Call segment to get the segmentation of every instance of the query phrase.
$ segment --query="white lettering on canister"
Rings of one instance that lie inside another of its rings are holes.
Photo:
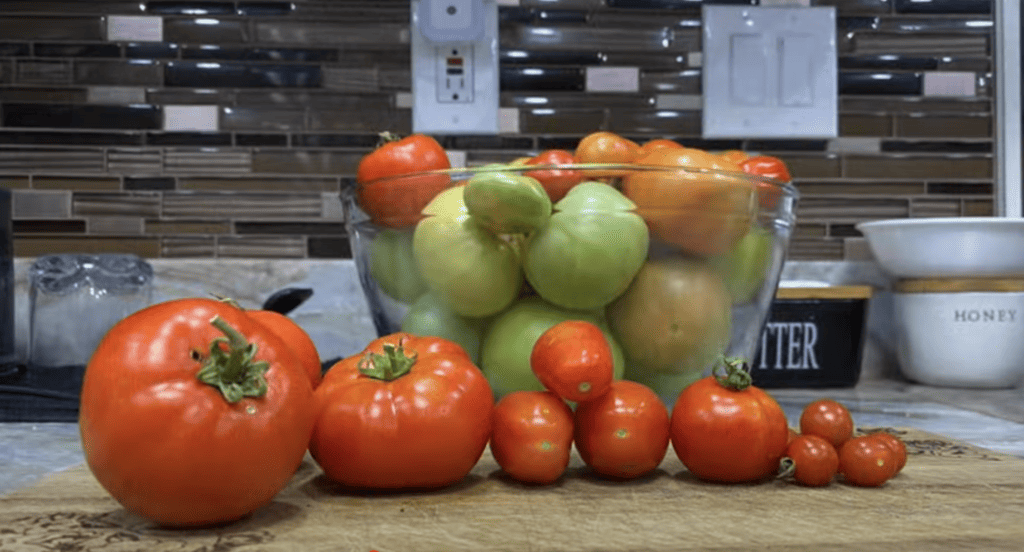
[[[819,369],[814,349],[818,338],[818,329],[816,324],[812,322],[768,322],[761,338],[761,356],[759,369]],[[769,365],[767,355],[770,334],[774,334],[775,355],[773,365]]]
[[[963,322],[972,323],[983,322],[1012,323],[1016,321],[1016,309],[961,309],[953,311],[953,317],[955,322]]]

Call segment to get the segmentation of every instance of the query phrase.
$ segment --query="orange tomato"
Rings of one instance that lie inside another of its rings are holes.
[[[585,136],[578,144],[574,154],[576,161],[582,163],[625,164],[631,163],[636,159],[641,147],[635,142],[615,133],[607,131],[598,131]],[[595,170],[585,170],[586,176],[593,178],[615,176],[621,176],[624,172],[613,170]]]
[[[738,164],[744,161],[749,158],[749,154],[741,150],[725,150],[718,155],[727,161]]]
[[[647,141],[640,145],[639,152],[637,156],[639,158],[654,150],[664,148],[682,148],[683,146],[674,140],[663,138],[658,138]]]
[[[737,175],[743,173],[737,165],[705,151],[692,148],[659,148],[651,151],[635,161],[640,165],[679,167],[681,170],[638,171],[625,175],[622,182],[623,193],[637,205],[637,213],[644,218],[654,235],[662,241],[690,253],[705,256],[718,255],[728,250],[749,231],[758,206],[756,185]]]

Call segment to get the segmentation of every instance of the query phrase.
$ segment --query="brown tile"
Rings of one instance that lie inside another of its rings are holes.
[[[992,137],[994,132],[993,121],[991,115],[975,116],[947,116],[932,114],[925,115],[902,115],[896,116],[895,136],[904,137],[952,138],[987,138]]]
[[[62,219],[71,217],[72,193],[67,191],[50,191],[14,190],[12,194],[12,218],[41,218]]]
[[[137,60],[132,62],[117,60],[75,60],[73,79],[74,84],[93,85],[130,86],[160,86],[163,82],[163,66],[157,62],[141,62]]]
[[[964,156],[943,157],[939,156],[892,156],[888,157],[848,156],[845,160],[845,176],[852,178],[886,178],[983,179],[992,177],[994,160],[989,156]]]
[[[827,224],[817,224],[805,223],[798,220],[797,224],[794,229],[792,236],[795,239],[806,239],[823,238],[827,236]]]
[[[231,224],[226,220],[217,221],[195,220],[174,220],[146,219],[144,223],[144,230],[146,234],[153,235],[194,234],[231,234]]]
[[[186,190],[252,192],[269,191],[299,193],[312,192],[321,192],[338,193],[340,189],[338,178],[275,178],[271,177],[255,178],[204,178],[180,178],[179,190]]]
[[[845,261],[858,262],[869,262],[874,260],[874,256],[866,239],[850,237],[843,240],[844,250],[843,258]]]
[[[28,189],[30,186],[28,177],[24,176],[0,176],[0,187],[8,189]]]
[[[607,128],[612,131],[624,134],[641,133],[650,133],[662,135],[668,134],[682,136],[700,136],[702,127],[702,113],[698,111],[684,111],[643,109],[645,110],[614,110],[609,112]]]
[[[303,131],[306,126],[306,112],[302,109],[285,110],[281,109],[232,107],[226,107],[221,114],[222,130],[249,130],[272,131]]]
[[[161,199],[159,193],[127,193],[119,194],[87,193],[74,193],[73,198],[73,215],[78,216],[149,216],[154,217],[159,215]]]
[[[135,235],[140,236],[144,234],[143,218],[132,216],[100,216],[86,218],[87,230],[90,235],[118,235],[122,236],[131,235]]]
[[[940,114],[947,113],[990,113],[992,109],[992,101],[988,99],[968,98],[950,98],[914,96],[869,98],[850,96],[839,98],[839,106],[840,112],[880,113],[884,112],[907,113],[925,113],[932,112]]]
[[[0,40],[85,40],[98,41],[105,40],[103,19],[98,15],[78,17],[44,16],[24,15],[26,16],[0,16]]]
[[[143,258],[155,258],[160,256],[159,240],[154,238],[93,237],[72,236],[68,235],[49,237],[19,237],[14,240],[14,252],[17,257],[37,257],[50,254],[69,252],[92,253],[128,253],[137,255]]]
[[[835,180],[837,181],[798,181],[796,185],[803,197],[824,195],[835,196],[858,196],[862,195],[873,196],[895,196],[924,194],[926,191],[925,182],[879,181]]]
[[[196,19],[182,19],[165,17],[163,24],[165,41],[175,43],[220,44],[244,43],[250,39],[248,26],[244,20],[234,20],[222,18],[216,18],[217,24],[207,24]]]
[[[72,76],[70,62],[64,61],[48,61],[18,60],[16,81],[23,85],[47,85],[70,84]]]
[[[853,136],[886,137],[892,136],[893,132],[893,127],[892,116],[887,114],[859,114],[841,113],[839,116],[839,132],[840,136]]]
[[[161,256],[167,258],[214,258],[216,255],[216,240],[212,237],[205,238],[197,237],[164,237],[160,239],[161,245]]]
[[[780,153],[776,156],[784,161],[794,179],[817,178],[828,178],[840,176],[840,157],[834,154],[810,155]]]
[[[306,243],[303,237],[257,237],[239,236],[237,237],[221,237],[217,239],[217,256],[223,258],[229,257],[236,258],[304,258],[306,254]]]
[[[370,102],[366,107],[351,111],[318,110],[310,112],[310,130],[317,131],[377,132],[383,129],[392,129],[411,128],[411,110],[405,109],[399,109],[389,106],[375,106]],[[358,116],[352,115],[358,112]]]
[[[236,173],[250,173],[253,164],[251,152],[243,150],[236,150],[229,148],[204,148],[199,150],[188,149],[172,150],[165,151],[163,157],[164,171],[176,174],[187,174],[204,173],[213,174]]]
[[[984,35],[958,35],[931,33],[861,33],[854,35],[852,53],[859,55],[888,55],[899,54],[937,56],[943,55],[954,56],[986,56],[989,50],[989,38]]]
[[[10,88],[0,88],[0,102],[21,103],[27,103],[34,102],[64,104],[71,103],[85,103],[88,97],[87,90],[83,88],[48,88],[26,87],[14,87]]]
[[[995,214],[995,208],[992,201],[970,200],[964,200],[963,205],[963,216],[991,216]]]
[[[901,198],[850,198],[828,197],[810,197],[801,199],[797,205],[797,220],[806,223],[833,224],[854,224],[864,219],[881,219],[907,217],[909,212],[908,200]]]
[[[841,15],[852,14],[887,14],[892,12],[892,0],[817,0],[814,4],[820,6],[832,6],[836,8],[837,13]]]
[[[253,153],[252,168],[253,173],[286,174],[298,174],[354,175],[359,162],[364,154],[360,153],[337,152],[331,151],[283,151],[264,150]]]
[[[0,59],[0,84],[10,84],[14,79],[13,62],[9,60]]]
[[[41,190],[97,191],[109,191],[121,189],[121,182],[119,178],[103,177],[54,177],[38,176],[33,178],[33,188]]]
[[[787,253],[787,259],[794,260],[835,261],[839,261],[843,260],[843,240],[834,239],[812,240],[795,239],[790,242],[790,246]]]
[[[319,21],[293,21],[279,20],[264,21],[255,22],[255,41],[270,43],[325,44],[333,46],[348,45],[364,45],[408,43],[408,23],[400,24],[382,23],[384,24],[354,25],[348,22]]]
[[[241,93],[232,90],[222,89],[200,89],[157,88],[147,90],[147,102],[156,105],[234,105],[236,95]]]
[[[32,219],[30,220],[13,220],[13,228],[16,235],[28,236],[32,234],[86,234],[86,221],[78,219]]]
[[[576,109],[567,108],[563,109],[520,109],[519,122],[521,133],[567,134],[586,134],[605,127],[605,114],[603,110],[595,109]]]
[[[161,217],[170,218],[225,220],[229,218],[259,219],[264,218],[318,218],[322,215],[323,203],[320,193],[307,194],[241,193],[221,192],[185,192],[181,193],[164,193]]]
[[[910,216],[915,218],[938,217],[961,217],[962,209],[961,201],[954,199],[938,199],[916,198],[911,201]]]

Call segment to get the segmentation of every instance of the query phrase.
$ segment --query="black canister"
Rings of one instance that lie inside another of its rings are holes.
[[[14,292],[12,221],[11,223],[11,192],[5,188],[0,188],[0,374],[5,374],[14,368],[15,363]]]

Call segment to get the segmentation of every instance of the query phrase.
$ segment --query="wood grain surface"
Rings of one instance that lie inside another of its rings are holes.
[[[442,491],[378,494],[343,489],[327,480],[308,456],[289,486],[273,502],[247,518],[228,525],[196,530],[163,529],[123,511],[82,465],[0,498],[0,551],[293,551],[624,551],[701,550],[724,551],[959,551],[1024,549],[1024,459],[983,450],[915,430],[894,430],[908,442],[910,455],[906,470],[880,488],[857,488],[838,482],[823,488],[806,488],[781,480],[749,485],[712,484],[693,479],[670,450],[655,474],[633,482],[610,481],[593,476],[575,455],[568,473],[555,486],[527,487],[504,477],[487,450],[473,472],[462,483]]]

